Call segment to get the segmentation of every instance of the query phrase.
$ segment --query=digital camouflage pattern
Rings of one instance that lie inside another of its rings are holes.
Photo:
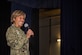
[[[10,46],[10,50],[11,48],[10,52],[11,50],[10,55],[29,55],[29,40],[26,36],[24,32],[19,28],[18,28],[13,25],[11,25],[7,30],[6,35],[7,45]]]

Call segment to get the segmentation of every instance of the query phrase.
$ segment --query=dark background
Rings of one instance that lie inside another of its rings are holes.
[[[81,21],[81,16],[80,18],[81,10],[80,8],[82,8],[78,6],[77,1],[73,0],[62,0],[60,4],[61,6],[61,7],[55,6],[53,2],[55,0],[42,0],[41,2],[41,0],[36,3],[36,0],[32,0],[32,2],[32,3],[31,2],[31,1],[29,1],[30,3],[28,3],[29,7],[36,8],[53,8],[57,7],[55,8],[59,7],[58,8],[60,7],[61,9],[61,19],[60,17],[61,21],[61,40],[62,38],[61,45],[61,55],[82,55],[80,49],[81,51],[81,38],[82,40],[81,35],[81,24],[82,26]],[[5,35],[6,30],[8,26],[10,26],[11,23],[10,22],[11,8],[11,2],[9,2],[6,0],[1,0],[0,5],[0,55],[9,55],[9,53],[10,51],[8,46],[7,45]],[[31,38],[31,43],[33,44],[32,46],[34,47],[30,47],[33,49],[31,51],[33,55],[39,55],[39,44],[38,40],[39,42],[39,38],[38,35],[39,37],[38,31],[39,33],[39,28],[37,32],[37,29],[39,25],[38,24],[38,20],[39,22],[37,15],[38,17],[38,9],[34,9],[32,10],[33,14],[32,12],[32,17],[35,17],[35,19],[31,19],[32,22],[30,23],[31,27],[35,32],[36,33],[37,33],[35,38]],[[36,5],[30,5],[30,4],[34,4]],[[16,0],[11,0],[14,1]],[[22,1],[24,0],[20,0]],[[24,4],[23,2],[22,4]],[[40,5],[37,5],[38,4]]]
[[[10,13],[11,9],[10,5],[11,7],[10,3],[5,0],[1,0],[0,5],[0,55],[9,55],[9,48],[6,43],[5,33],[7,28],[10,24]]]

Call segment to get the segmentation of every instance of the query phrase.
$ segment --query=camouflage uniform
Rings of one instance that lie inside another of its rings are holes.
[[[11,51],[10,54],[11,55],[30,55],[29,52],[29,40],[26,36],[24,32],[19,28],[18,28],[13,25],[11,26],[7,29],[6,36],[8,47],[9,45],[11,50],[9,51]]]

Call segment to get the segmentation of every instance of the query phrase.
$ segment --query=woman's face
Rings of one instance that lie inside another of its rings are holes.
[[[14,19],[14,23],[16,27],[22,27],[24,23],[25,19],[23,15],[22,15],[20,16],[19,16]]]

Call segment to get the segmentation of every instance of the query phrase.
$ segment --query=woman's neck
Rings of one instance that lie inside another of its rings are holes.
[[[21,28],[18,24],[14,23],[13,24],[14,26],[18,28]]]

